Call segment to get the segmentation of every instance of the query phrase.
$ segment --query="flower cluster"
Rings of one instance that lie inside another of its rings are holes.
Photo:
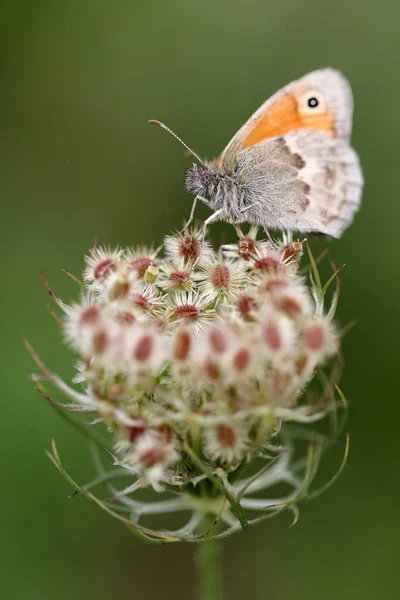
[[[82,300],[67,307],[59,302],[65,313],[63,328],[68,341],[81,357],[75,382],[84,386],[83,394],[63,384],[63,390],[75,403],[72,409],[95,412],[94,424],[104,422],[112,435],[114,463],[132,478],[133,484],[113,494],[144,515],[147,510],[129,496],[139,487],[151,486],[157,491],[173,490],[182,492],[180,500],[167,501],[180,508],[192,508],[196,514],[215,513],[234,531],[237,516],[243,527],[242,507],[260,510],[264,501],[246,497],[271,483],[283,481],[292,485],[294,491],[287,498],[294,498],[303,484],[289,465],[290,451],[277,442],[283,424],[289,421],[310,422],[323,417],[327,409],[304,400],[307,385],[318,367],[338,350],[338,340],[331,314],[324,314],[322,292],[308,286],[299,269],[304,243],[286,236],[280,241],[258,240],[256,227],[245,234],[238,229],[238,241],[215,250],[202,238],[201,231],[196,228],[165,237],[164,250],[145,247],[121,249],[94,248],[86,258]],[[276,463],[259,477],[239,478],[239,472],[255,460],[272,456]],[[199,494],[197,483],[208,480],[213,492]],[[45,370],[45,374],[53,383],[60,380]],[[206,508],[200,509],[200,495]]]

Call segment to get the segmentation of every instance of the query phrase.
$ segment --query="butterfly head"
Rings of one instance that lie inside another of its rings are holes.
[[[188,191],[196,195],[208,198],[213,197],[221,177],[219,173],[214,170],[208,165],[203,165],[193,164],[193,166],[186,171],[186,187]]]

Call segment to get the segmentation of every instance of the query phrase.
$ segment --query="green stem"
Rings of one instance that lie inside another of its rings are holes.
[[[203,464],[201,460],[187,443],[183,441],[182,446],[186,453],[192,459],[194,463],[208,478],[214,485],[218,489],[226,496],[228,501],[231,505],[234,513],[241,524],[242,530],[246,530],[248,527],[247,519],[242,507],[228,491],[225,486],[222,480],[221,480],[213,474],[212,469]]]
[[[198,571],[199,589],[200,593],[199,600],[222,600],[222,555],[220,542],[208,541],[198,545],[196,559]]]

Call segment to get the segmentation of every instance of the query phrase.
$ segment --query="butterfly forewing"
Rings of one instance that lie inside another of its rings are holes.
[[[304,231],[317,231],[338,237],[349,223],[360,202],[363,179],[357,155],[349,145],[352,123],[353,104],[351,90],[346,78],[338,71],[331,69],[323,69],[311,73],[286,86],[263,104],[236,134],[216,162],[223,173],[234,173],[238,182],[244,182],[255,208],[247,217],[268,227]]]
[[[322,131],[329,135],[349,139],[351,131],[353,106],[351,89],[345,77],[338,71],[331,69],[322,69],[313,72],[287,85],[271,97],[256,111],[231,140],[221,155],[219,162],[227,171],[233,163],[234,157],[241,151],[266,139],[279,136],[302,129],[311,129],[315,131]],[[317,100],[317,106],[309,106],[308,102],[313,99]]]

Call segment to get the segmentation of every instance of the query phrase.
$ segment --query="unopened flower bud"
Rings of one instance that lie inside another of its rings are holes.
[[[239,348],[235,353],[233,357],[232,363],[233,367],[236,371],[240,373],[246,371],[250,364],[251,360],[251,354],[248,348]]]
[[[173,350],[173,354],[174,358],[178,361],[184,361],[188,358],[190,351],[192,343],[191,335],[187,329],[181,328],[177,333],[174,342]]]
[[[142,335],[137,342],[134,348],[133,355],[136,360],[140,362],[144,362],[148,361],[152,353],[154,345],[153,341],[153,337],[150,335]]]
[[[145,281],[149,284],[153,284],[155,283],[157,279],[159,274],[159,270],[155,265],[151,264],[147,267],[144,277]]]
[[[210,346],[213,351],[218,354],[221,354],[227,351],[228,347],[229,340],[227,331],[220,327],[215,327],[209,331],[208,337]]]

